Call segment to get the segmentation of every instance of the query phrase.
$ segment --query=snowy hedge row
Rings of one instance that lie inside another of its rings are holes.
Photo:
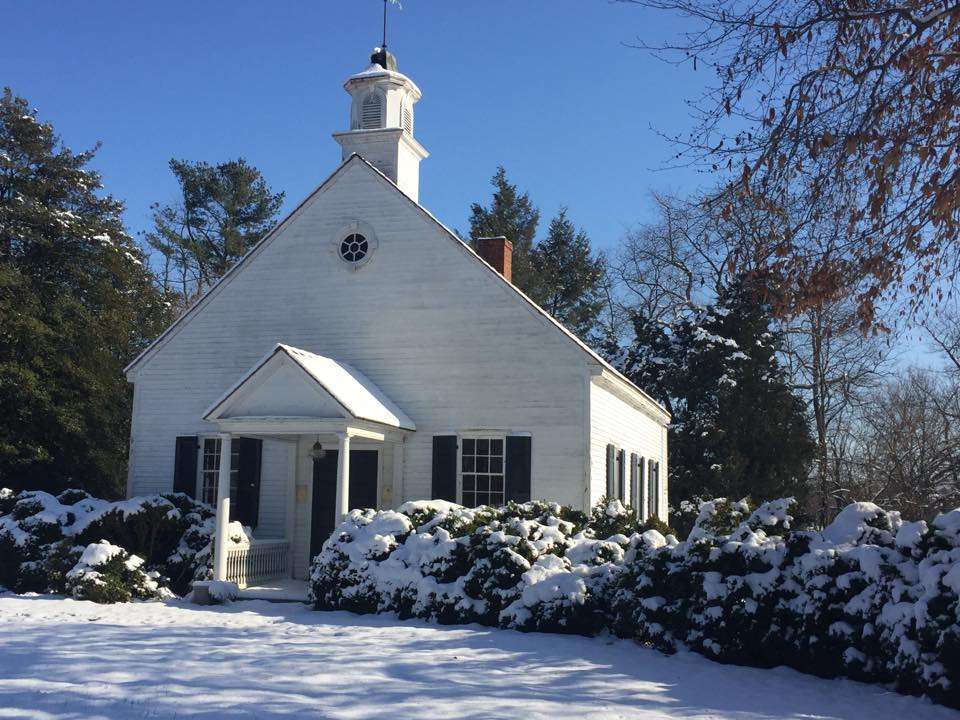
[[[591,634],[606,630],[668,651],[683,646],[720,661],[759,666],[789,665],[805,672],[891,684],[902,692],[925,694],[939,702],[960,708],[960,509],[940,516],[931,524],[906,521],[867,502],[850,505],[822,532],[791,530],[788,499],[750,509],[746,502],[703,502],[695,527],[683,543],[653,528],[631,527],[629,516],[617,502],[588,518],[556,505],[541,503],[474,509],[438,502],[408,503],[396,511],[352,511],[313,561],[311,595],[315,608],[394,613],[446,623],[478,623],[515,629]]]
[[[109,602],[187,593],[191,582],[208,574],[214,519],[210,508],[181,494],[155,495],[114,502],[97,499],[79,490],[67,490],[56,497],[41,491],[14,492],[0,488],[0,586],[16,592],[53,592],[70,594],[79,599]]]

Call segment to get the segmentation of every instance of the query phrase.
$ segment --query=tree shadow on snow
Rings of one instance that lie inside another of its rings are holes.
[[[165,604],[146,604],[141,617],[127,606],[79,607],[73,621],[45,624],[30,616],[22,624],[5,617],[0,638],[0,708],[57,717],[176,718],[225,717],[273,718],[290,716],[375,718],[438,717],[462,718],[579,716],[588,712],[592,717],[859,718],[898,718],[917,713],[932,720],[956,716],[952,711],[856,682],[822,680],[784,669],[766,670],[720,665],[686,652],[670,657],[622,640],[496,630],[480,626],[445,626],[387,616],[311,611],[300,605],[247,600],[209,609],[176,601]],[[39,603],[38,615],[64,601],[41,597],[25,598]]]

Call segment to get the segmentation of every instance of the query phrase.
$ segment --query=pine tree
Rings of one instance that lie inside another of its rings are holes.
[[[531,255],[535,242],[535,238],[540,215],[539,210],[534,206],[526,192],[520,192],[517,186],[508,182],[504,169],[501,165],[491,180],[494,192],[489,208],[475,202],[471,207],[470,228],[470,243],[475,247],[477,238],[486,237],[505,236],[513,243],[512,283],[529,295],[535,294],[537,280],[532,267]]]
[[[534,247],[531,254],[531,265],[536,279],[531,297],[555,318],[582,338],[587,338],[591,335],[604,304],[601,288],[605,273],[605,260],[603,255],[592,255],[589,239],[583,230],[578,230],[568,218],[566,208],[562,208],[550,224],[547,238]]]
[[[162,257],[162,281],[166,290],[178,292],[185,306],[213,284],[271,228],[283,202],[284,193],[273,193],[260,172],[241,158],[214,165],[206,163],[170,160],[170,168],[179,183],[181,196],[175,204],[153,205],[154,230],[146,234],[147,243]]]
[[[41,123],[25,101],[6,89],[0,102],[0,409],[0,486],[57,490],[65,486],[81,486],[95,494],[110,496],[121,494],[124,480],[131,396],[121,369],[169,319],[166,299],[156,290],[142,251],[127,234],[121,221],[122,203],[101,193],[100,175],[86,168],[96,150],[76,153],[63,146],[48,123]]]
[[[540,214],[526,192],[522,192],[507,180],[504,168],[500,166],[491,181],[494,191],[490,205],[486,207],[478,203],[471,205],[470,239],[475,248],[477,238],[503,235],[513,243],[512,283],[583,339],[600,344],[604,338],[593,337],[598,317],[604,305],[602,290],[606,274],[606,261],[602,255],[593,256],[586,233],[576,229],[568,217],[566,207],[551,221],[546,239],[538,243],[536,237]]]
[[[673,416],[669,449],[671,504],[676,508],[680,502],[697,496],[739,498],[749,496],[758,501],[805,494],[813,445],[801,400],[792,393],[777,358],[783,340],[773,325],[770,308],[749,282],[738,281],[722,292],[716,303],[670,329],[635,319],[636,341],[627,354],[623,368],[630,378],[663,400]]]

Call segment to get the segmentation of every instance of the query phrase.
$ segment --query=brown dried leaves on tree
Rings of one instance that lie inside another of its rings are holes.
[[[801,310],[836,294],[855,293],[863,328],[876,324],[875,312],[881,299],[901,298],[906,312],[914,311],[926,299],[943,299],[960,261],[960,2],[865,0],[826,3],[821,0],[625,0],[649,7],[677,12],[687,17],[688,29],[678,43],[644,46],[675,62],[693,61],[716,70],[716,80],[694,106],[698,123],[689,137],[674,138],[682,147],[678,158],[708,162],[712,170],[729,173],[736,196],[770,213],[769,234],[755,248],[756,255],[779,282],[779,304],[784,311]],[[826,221],[839,229],[829,254],[804,242],[804,226]]]

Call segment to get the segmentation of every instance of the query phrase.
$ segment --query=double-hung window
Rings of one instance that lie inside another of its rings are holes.
[[[612,444],[608,444],[606,451],[607,459],[606,472],[607,476],[606,489],[606,497],[609,502],[616,499],[626,503],[629,490],[626,486],[626,454],[624,450]]]
[[[504,455],[505,439],[502,435],[495,437],[463,437],[461,441],[460,467],[461,473],[461,504],[467,507],[474,507],[482,505],[501,506],[505,503],[505,460]]]
[[[217,491],[219,475],[221,448],[221,438],[205,438],[202,447],[202,458],[199,496],[202,502],[215,506],[217,501]],[[237,488],[239,476],[239,444],[233,441],[231,449],[230,495],[232,499],[237,497]]]

